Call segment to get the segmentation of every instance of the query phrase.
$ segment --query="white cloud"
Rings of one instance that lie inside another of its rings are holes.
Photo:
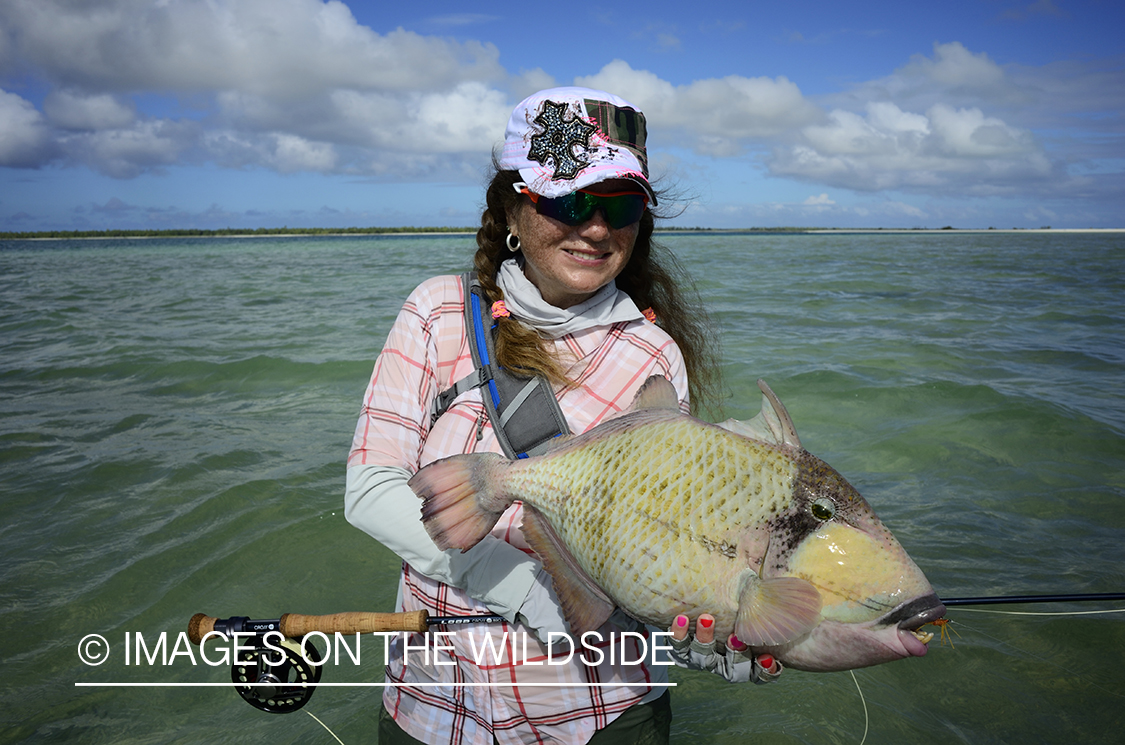
[[[828,113],[826,122],[803,127],[795,144],[776,146],[767,163],[770,174],[863,191],[910,189],[947,193],[998,194],[1043,187],[1061,174],[1032,132],[985,113],[980,106],[954,106],[947,101],[965,100],[984,101],[991,96],[1011,103],[1024,94],[1002,69],[983,54],[972,54],[959,43],[935,44],[933,59],[917,56],[891,76],[856,88],[847,95],[832,98],[839,105]],[[920,108],[905,108],[912,103]]]
[[[939,147],[949,155],[973,158],[1001,158],[1013,156],[1034,161],[1039,154],[1033,138],[1029,132],[1016,129],[995,118],[987,117],[978,109],[964,109],[956,110],[944,105],[935,105],[927,114]]]
[[[49,156],[52,149],[49,131],[41,114],[32,104],[16,94],[0,90],[0,166],[15,167],[24,167],[33,166]]]
[[[767,163],[771,174],[861,191],[907,189],[978,194],[995,194],[1028,188],[1030,182],[1040,183],[1052,177],[1053,166],[1028,133],[983,116],[978,110],[956,110],[938,106],[926,113],[926,130],[889,130],[879,118],[838,111],[832,112],[830,125],[806,128],[804,143],[777,149]]]
[[[193,123],[164,120],[147,120],[128,127],[65,135],[58,140],[70,159],[115,178],[132,178],[148,170],[157,170],[180,162],[181,156],[192,147],[197,138],[197,128]]]
[[[508,87],[512,92],[515,101],[521,101],[535,92],[558,86],[555,78],[540,68],[535,68],[531,70],[522,70],[508,81]]]
[[[301,171],[326,172],[333,170],[337,162],[337,154],[332,145],[327,143],[310,141],[294,135],[279,133],[273,136],[274,143],[272,160],[275,168],[282,173]]]
[[[53,125],[67,129],[78,130],[93,130],[125,127],[131,124],[136,116],[132,102],[122,102],[116,97],[109,94],[88,95],[71,91],[56,91],[49,92],[43,103],[44,112]]]
[[[837,204],[834,200],[830,199],[827,193],[823,193],[818,196],[810,196],[801,203],[806,206],[822,206],[820,205],[828,206]]]
[[[1008,83],[1005,71],[984,53],[972,53],[959,42],[945,43],[935,43],[933,47],[934,55],[932,59],[921,55],[914,55],[908,64],[895,74],[905,79],[916,78],[927,79],[945,89],[956,88],[984,90],[998,90]]]
[[[382,35],[358,24],[345,4],[334,0],[193,0],[153,4],[147,0],[105,0],[96,4],[76,4],[59,0],[16,0],[0,5],[0,27],[10,29],[18,55],[55,86],[43,101],[47,122],[32,108],[8,130],[7,140],[25,142],[31,134],[44,141],[48,123],[58,128],[59,154],[121,178],[167,164],[185,152],[238,166],[256,165],[281,170],[380,171],[364,148],[385,149],[393,162],[400,153],[471,153],[480,165],[502,134],[510,104],[494,83],[506,80],[494,46],[473,41],[459,42],[398,30]],[[147,93],[180,99],[195,109],[179,120],[139,121],[129,95]],[[9,161],[31,168],[45,163],[48,149],[14,146]],[[543,71],[532,71],[524,82],[543,82]]]
[[[188,93],[237,90],[287,101],[334,88],[411,91],[434,90],[468,79],[502,79],[496,47],[472,41],[460,43],[398,29],[383,36],[357,23],[347,6],[337,0],[325,3],[318,0],[191,0],[154,6],[149,0],[103,0],[95,4],[48,0],[12,0],[0,6],[0,23],[17,31],[17,51],[59,85],[96,92],[159,90]]]
[[[635,70],[623,60],[614,60],[595,75],[576,79],[575,84],[615,92],[643,109],[651,131],[663,140],[670,139],[678,132],[698,151],[709,154],[728,155],[739,152],[747,140],[782,136],[794,128],[822,119],[822,110],[803,96],[796,85],[784,77],[774,79],[763,77],[749,78],[736,75],[700,80],[687,85],[675,86],[647,71]]]
[[[225,167],[345,173],[401,179],[476,179],[501,136],[513,102],[556,81],[541,68],[509,74],[499,64],[499,51],[490,44],[426,36],[402,29],[380,34],[360,24],[339,0],[106,0],[81,4],[66,0],[8,0],[0,3],[0,62],[30,70],[50,87],[40,111],[18,94],[0,93],[0,164],[33,168],[58,159],[124,178],[177,163],[211,161]],[[642,107],[648,119],[653,164],[665,162],[678,147],[825,188],[984,195],[1077,190],[1081,180],[1066,177],[1065,162],[1079,162],[1096,174],[1090,154],[1099,142],[1111,156],[1120,152],[1119,111],[1125,103],[1125,73],[1107,63],[1100,71],[1072,62],[1035,68],[999,64],[986,54],[954,42],[934,44],[931,54],[913,56],[891,74],[831,97],[811,99],[788,77],[717,76],[679,85],[618,59],[574,83],[614,91]],[[1067,116],[1092,112],[1080,125],[1105,136],[1061,158],[1058,133],[1072,131]],[[142,114],[141,96],[161,99],[160,115]],[[1048,141],[1033,134],[1047,120],[1055,130]],[[674,29],[648,29],[647,34],[667,33],[667,44],[675,45]],[[478,16],[456,16],[444,22],[477,22]]]

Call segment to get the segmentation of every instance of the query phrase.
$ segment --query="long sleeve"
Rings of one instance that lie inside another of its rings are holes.
[[[430,578],[461,589],[512,622],[536,580],[541,564],[518,548],[489,535],[467,552],[439,550],[426,532],[421,520],[420,501],[407,484],[410,474],[407,470],[397,467],[359,465],[348,468],[345,498],[345,514],[349,522],[381,542],[420,573]]]

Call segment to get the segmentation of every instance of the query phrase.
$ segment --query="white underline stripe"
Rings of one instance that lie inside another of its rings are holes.
[[[676,687],[677,683],[639,683],[635,684],[615,683],[384,683],[361,682],[357,683],[340,682],[316,683],[261,683],[201,682],[197,683],[145,682],[76,682],[74,687],[246,687],[275,686],[296,687],[300,686],[325,687],[512,687],[540,687],[577,688],[600,687],[649,688]]]

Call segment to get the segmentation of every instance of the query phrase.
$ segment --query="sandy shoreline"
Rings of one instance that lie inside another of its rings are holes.
[[[1125,228],[1049,228],[1027,229],[981,229],[977,228],[959,229],[863,229],[832,228],[828,229],[815,229],[803,232],[828,233],[947,233],[951,234],[964,233],[1113,233],[1125,232]]]
[[[668,230],[663,231],[658,228],[655,232],[665,234],[688,233],[698,233],[717,234],[732,233],[745,234],[749,233],[833,234],[952,234],[983,233],[987,234],[1004,233],[1125,233],[1125,228],[1072,228],[1000,229],[989,228],[985,229],[974,228],[960,229],[876,228],[760,228],[704,229],[696,230],[690,229]]]

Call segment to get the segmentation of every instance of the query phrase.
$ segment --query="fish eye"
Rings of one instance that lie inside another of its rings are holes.
[[[831,500],[824,498],[819,498],[810,505],[810,512],[815,518],[821,521],[826,521],[832,519],[837,511],[834,504]]]

